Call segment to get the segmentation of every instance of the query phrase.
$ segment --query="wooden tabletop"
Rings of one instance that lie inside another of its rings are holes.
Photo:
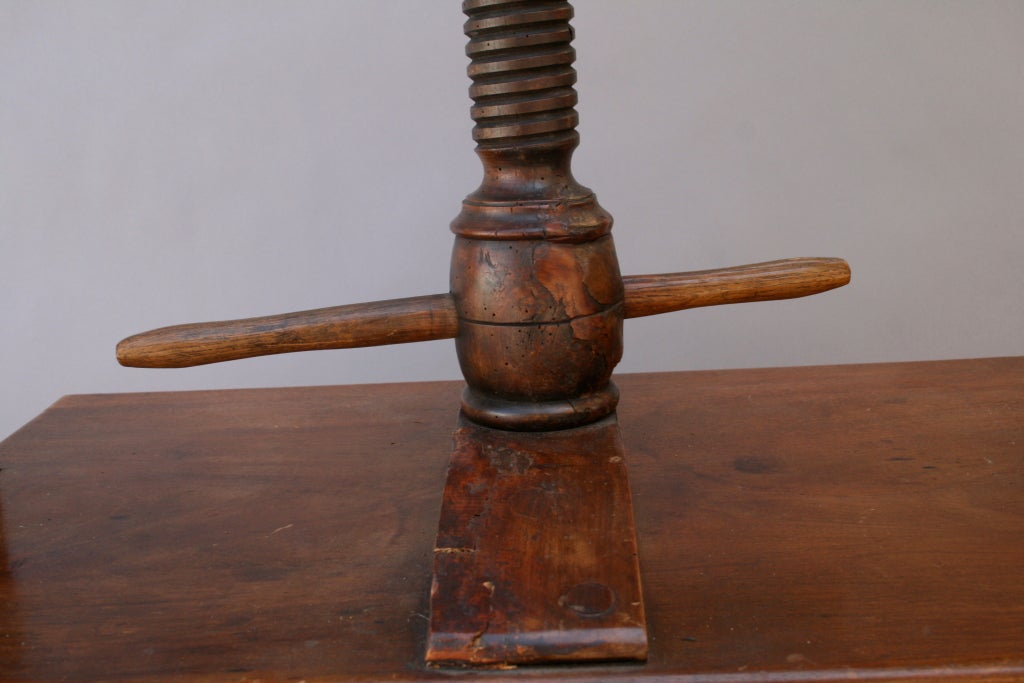
[[[634,499],[651,648],[648,663],[452,674],[423,666],[432,549],[461,382],[65,397],[0,445],[0,680],[133,680],[220,681],[526,678],[722,681],[834,680],[851,678],[1024,680],[1024,357],[962,361],[631,375],[617,377],[622,393],[619,415]]]

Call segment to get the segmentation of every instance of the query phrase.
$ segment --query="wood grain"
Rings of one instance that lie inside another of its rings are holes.
[[[447,293],[325,308],[246,319],[188,324],[161,328],[128,337],[117,344],[117,358],[122,365],[147,368],[180,368],[259,356],[302,351],[340,349],[444,339],[454,337],[458,328],[451,297]]]
[[[625,314],[627,318],[641,317],[692,308],[725,304],[767,301],[802,297],[819,293],[845,285],[850,281],[850,268],[844,260],[836,258],[792,258],[736,267],[668,274],[628,276],[624,279],[626,291]]]
[[[424,664],[431,568],[442,492],[462,383],[414,384],[66,397],[0,445],[0,570],[0,679],[15,681],[231,681],[452,680]],[[508,671],[515,680],[571,680],[729,682],[875,680],[1024,681],[1024,358],[699,372],[616,376],[623,395],[618,410],[634,502],[650,644],[647,664]],[[494,672],[461,672],[458,681],[495,681]]]
[[[440,664],[485,665],[646,659],[648,648],[629,485],[617,421],[614,416],[584,427],[541,433],[510,432],[478,426],[461,416],[443,494],[431,592],[431,615],[426,661]]]
[[[446,293],[334,307],[262,317],[164,327],[128,337],[117,345],[117,359],[124,366],[152,368],[178,368],[280,353],[349,348],[453,338],[459,333],[459,319],[452,296]],[[796,258],[757,264],[709,270],[655,275],[626,276],[623,280],[625,291],[625,317],[632,318],[696,307],[803,297],[848,284],[851,271],[844,260],[832,258]]]

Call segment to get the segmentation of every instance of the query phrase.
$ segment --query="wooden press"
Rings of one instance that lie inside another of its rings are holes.
[[[544,0],[464,0],[474,135],[484,170],[481,186],[468,196],[450,227],[455,236],[448,293],[246,319],[166,327],[130,337],[118,344],[118,361],[132,367],[182,367],[285,352],[346,348],[452,338],[466,382],[445,489],[435,552],[426,661],[440,665],[499,665],[561,661],[644,660],[648,651],[630,491],[615,412],[618,394],[610,375],[623,354],[623,319],[704,306],[794,298],[846,285],[851,274],[844,260],[829,258],[799,258],[716,270],[621,277],[611,234],[612,218],[571,174],[571,156],[578,143],[572,17],[570,3]]]

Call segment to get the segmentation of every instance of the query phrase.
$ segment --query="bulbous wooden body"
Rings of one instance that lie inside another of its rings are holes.
[[[578,143],[574,59],[571,26],[572,9],[567,2],[517,3],[500,0],[466,0],[469,66],[475,137],[484,169],[483,185],[465,200],[462,211],[451,225],[456,237],[452,259],[451,290],[459,321],[455,347],[468,386],[462,403],[465,414],[476,422],[505,429],[536,430],[575,426],[600,419],[613,411],[618,397],[609,375],[622,356],[623,285],[610,233],[612,219],[598,204],[592,192],[575,181],[570,170],[571,155]]]
[[[463,404],[464,412],[476,422],[507,429],[551,429],[574,426],[599,419],[613,411],[618,397],[609,375],[622,356],[623,286],[610,230],[612,219],[597,203],[594,195],[565,176],[556,176],[557,182],[542,188],[547,195],[519,201],[506,201],[487,183],[465,201],[463,210],[452,226],[456,236],[452,259],[451,289],[460,323],[455,348],[468,385]],[[520,174],[502,172],[498,182],[523,182]]]

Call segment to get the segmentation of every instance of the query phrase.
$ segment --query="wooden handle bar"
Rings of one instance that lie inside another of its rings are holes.
[[[458,334],[458,316],[450,293],[325,308],[263,317],[165,327],[128,337],[117,345],[117,359],[124,366],[155,368],[179,368],[258,356],[299,351],[351,348],[451,338]],[[850,282],[850,269],[844,260],[831,258],[796,258],[728,268],[668,274],[624,276],[626,319],[704,306],[797,298],[837,288]]]
[[[624,278],[625,290],[625,318],[632,318],[706,306],[797,298],[822,292],[845,285],[850,281],[850,268],[844,260],[836,258],[793,258],[727,268],[669,274],[628,276]]]
[[[155,368],[179,368],[258,356],[301,351],[352,348],[451,338],[457,333],[457,319],[453,298],[448,294],[432,295],[332,307],[263,317],[172,326],[141,333],[124,339],[117,345],[117,359],[124,366]]]

